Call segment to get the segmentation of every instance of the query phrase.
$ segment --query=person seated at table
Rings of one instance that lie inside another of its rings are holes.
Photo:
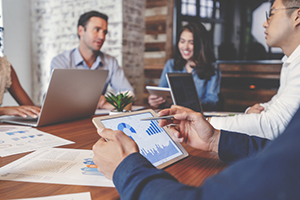
[[[280,75],[280,85],[276,95],[274,95],[270,101],[263,103],[258,103],[249,108],[245,111],[246,115],[239,115],[228,117],[211,117],[210,122],[215,128],[220,129],[235,131],[270,139],[273,139],[277,137],[283,132],[300,105],[300,21],[300,0],[278,0],[274,2],[263,26],[265,28],[266,40],[268,47],[280,47],[285,55],[282,59],[283,63]],[[285,24],[284,27],[277,25],[280,24]]]
[[[77,29],[78,33],[79,41],[79,47],[62,53],[53,58],[51,62],[51,70],[56,68],[75,69],[102,70],[109,70],[108,79],[107,77],[106,83],[99,101],[97,108],[103,108],[112,110],[114,107],[107,102],[104,95],[109,84],[114,89],[116,93],[120,92],[129,91],[134,92],[133,88],[127,79],[122,68],[118,64],[117,60],[113,57],[100,51],[101,48],[105,41],[108,30],[107,26],[108,16],[104,14],[97,11],[90,11],[81,15],[78,21]]]
[[[0,105],[2,104],[4,92],[8,91],[20,106],[8,106],[0,107],[0,115],[12,115],[21,116],[25,118],[29,116],[35,118],[39,115],[40,111],[40,108],[35,106],[27,94],[21,86],[15,71],[9,61],[8,61],[6,56],[2,57],[0,57]]]
[[[98,132],[101,138],[93,147],[94,156],[93,160],[98,167],[98,170],[106,177],[113,180],[115,186],[122,200],[131,199],[155,200],[176,199],[231,199],[268,199],[272,200],[279,199],[300,199],[299,187],[300,183],[299,159],[300,155],[300,131],[300,108],[286,130],[284,134],[272,141],[267,139],[240,133],[214,129],[201,114],[180,106],[173,106],[169,109],[163,110],[158,115],[164,115],[175,114],[173,121],[162,120],[159,125],[164,126],[171,123],[177,126],[171,126],[170,132],[177,141],[185,143],[197,149],[218,153],[220,159],[225,162],[233,164],[220,173],[206,180],[202,186],[198,187],[189,186],[178,182],[173,176],[162,170],[157,169],[144,157],[139,153],[139,149],[136,143],[121,131],[114,131],[110,129],[99,128]]]
[[[219,67],[215,63],[216,59],[211,46],[208,32],[202,24],[189,23],[182,28],[179,34],[180,37],[178,38],[174,58],[167,61],[161,75],[160,80],[159,87],[169,87],[166,76],[167,73],[192,73],[198,96],[202,104],[203,110],[216,110],[219,99],[218,95],[220,91],[221,72]],[[169,106],[164,104],[166,100],[153,94],[148,97],[148,103],[154,108]]]

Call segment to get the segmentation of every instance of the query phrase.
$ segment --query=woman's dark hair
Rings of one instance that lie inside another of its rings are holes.
[[[183,70],[183,68],[186,64],[187,61],[183,59],[179,50],[178,45],[182,32],[186,30],[191,32],[193,34],[193,38],[194,50],[192,60],[195,64],[195,66],[192,66],[200,79],[205,79],[209,80],[211,76],[215,75],[214,74],[215,68],[213,63],[217,60],[216,59],[210,43],[210,40],[208,32],[204,26],[200,23],[196,24],[197,23],[190,23],[184,26],[183,26],[179,33],[179,36],[177,40],[174,58],[175,62],[174,63],[174,69],[177,70]]]

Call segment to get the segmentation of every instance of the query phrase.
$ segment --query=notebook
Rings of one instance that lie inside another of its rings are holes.
[[[160,169],[170,165],[188,156],[188,154],[184,148],[180,144],[173,141],[169,134],[169,130],[165,127],[163,128],[159,127],[157,120],[141,121],[141,119],[146,118],[153,117],[157,117],[157,115],[151,108],[146,110],[138,111],[121,114],[117,115],[113,115],[98,117],[93,118],[93,122],[96,127],[104,127],[109,128],[113,130],[121,130],[128,136],[137,143],[141,154],[147,159],[156,167]]]
[[[173,102],[174,105],[178,105],[186,107],[191,109],[197,112],[199,112],[203,113],[202,107],[197,92],[194,82],[193,77],[191,73],[168,73],[166,74],[168,83],[171,90],[171,95]]]
[[[47,92],[44,99],[39,118],[37,120],[30,117],[26,118],[16,116],[12,117],[2,118],[1,122],[32,126],[35,127],[53,124],[92,116],[94,114],[108,75],[108,70],[93,70],[71,69],[54,69],[52,73]]]

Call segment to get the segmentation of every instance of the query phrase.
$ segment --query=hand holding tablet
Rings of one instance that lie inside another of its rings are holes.
[[[158,122],[153,117],[158,117],[156,113],[151,109],[147,109],[149,110],[145,110],[115,115],[97,117],[93,118],[93,122],[96,127],[102,127],[109,128],[113,130],[119,130],[126,134],[129,137],[138,145],[141,156],[142,155],[152,163],[156,167],[161,169],[188,156],[188,154],[184,148],[178,143],[172,140],[169,134],[169,130],[164,127],[159,127]],[[145,119],[146,118],[152,118],[152,119],[142,121],[141,119]]]

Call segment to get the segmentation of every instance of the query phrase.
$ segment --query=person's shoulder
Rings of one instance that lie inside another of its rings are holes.
[[[101,51],[100,51],[99,55],[105,59],[111,60],[115,60],[117,59],[113,56],[109,54],[105,53]]]
[[[73,53],[75,49],[70,49],[72,50],[68,50],[63,52],[59,54],[54,57],[53,58],[51,62],[51,67],[52,69],[57,68],[64,68],[68,66],[71,58],[73,57],[71,56]]]
[[[174,59],[173,58],[168,60],[167,61],[165,65],[165,67],[172,68],[173,68],[174,64]]]
[[[174,59],[172,58],[166,61],[168,62],[165,63],[169,63],[174,64]]]
[[[57,55],[53,58],[53,60],[60,59],[69,59],[70,58],[70,54],[72,54],[73,53],[75,49],[70,49],[72,50],[68,50],[61,53]]]
[[[117,59],[115,57],[101,51],[100,50],[99,56],[100,54],[101,61],[103,62],[104,66],[106,66],[110,68],[113,68],[118,69],[119,67]]]
[[[2,68],[6,67],[7,68],[11,66],[11,64],[8,60],[6,55],[2,56],[4,57],[0,57],[0,65]]]

